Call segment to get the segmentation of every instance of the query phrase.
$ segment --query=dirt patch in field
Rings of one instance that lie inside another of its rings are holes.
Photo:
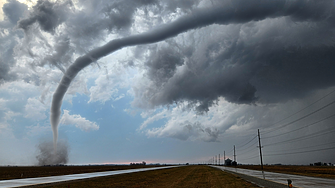
[[[268,165],[264,166],[264,171],[274,172],[285,173],[289,174],[302,175],[316,177],[328,178],[335,179],[335,167],[331,166],[303,166],[283,165]],[[259,165],[241,165],[236,167],[241,168],[256,170],[261,170],[261,166]]]

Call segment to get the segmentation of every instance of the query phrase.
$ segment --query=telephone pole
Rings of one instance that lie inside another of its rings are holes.
[[[218,164],[220,167],[220,153],[219,156],[219,164]]]
[[[260,133],[258,128],[258,134],[259,144],[260,154],[261,166],[262,172],[263,170],[263,163],[262,155],[262,151],[261,147],[262,149],[260,138]]]
[[[224,153],[224,165],[226,165],[225,162],[226,161],[225,154],[225,150]]]
[[[236,163],[236,157],[235,148],[235,144],[234,146],[234,160]]]

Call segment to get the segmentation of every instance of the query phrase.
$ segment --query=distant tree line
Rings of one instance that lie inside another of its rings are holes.
[[[140,163],[130,163],[130,165],[146,165],[146,162],[144,161]]]

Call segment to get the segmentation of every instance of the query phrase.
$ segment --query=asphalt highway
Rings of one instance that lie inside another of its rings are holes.
[[[285,174],[282,173],[264,172],[256,170],[243,169],[239,168],[233,168],[221,166],[213,166],[213,167],[221,169],[225,171],[230,171],[235,173],[244,174],[250,176],[256,177],[262,179],[268,180],[287,185],[287,179],[291,179],[293,187],[310,188],[322,187],[323,188],[335,188],[335,180],[333,179],[319,178],[304,176]]]
[[[54,176],[46,177],[32,178],[16,179],[8,180],[4,180],[0,181],[0,188],[15,187],[33,186],[34,185],[53,183],[60,182],[75,180],[91,178],[97,177],[114,175],[121,174],[139,172],[153,170],[164,169],[168,168],[177,167],[178,166],[167,166],[165,167],[142,168],[140,169],[118,170],[116,171],[96,172],[92,173],[74,174],[70,175]]]

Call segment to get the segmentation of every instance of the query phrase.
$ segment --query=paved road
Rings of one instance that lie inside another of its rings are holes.
[[[292,184],[294,187],[309,188],[314,188],[318,187],[323,188],[335,188],[335,180],[333,179],[317,178],[305,176],[293,175],[280,173],[266,172],[262,173],[262,171],[237,168],[232,168],[220,166],[212,166],[223,170],[224,170],[247,175],[255,177],[272,181],[284,184],[288,185],[287,184],[287,179],[291,179],[292,180]]]
[[[143,168],[139,169],[119,170],[115,171],[97,172],[93,173],[75,174],[70,175],[54,176],[46,177],[34,178],[16,179],[8,180],[4,180],[0,181],[0,188],[15,187],[30,186],[34,185],[43,184],[53,183],[67,181],[83,179],[97,177],[114,175],[121,174],[129,173],[146,171],[176,167],[178,166],[165,166],[167,167],[163,167]]]

